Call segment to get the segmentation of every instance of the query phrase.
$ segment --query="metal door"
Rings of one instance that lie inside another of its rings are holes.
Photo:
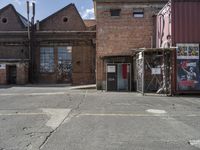
[[[117,64],[107,64],[107,91],[117,91]]]
[[[130,78],[131,76],[130,71],[131,73],[130,69],[132,67],[130,67],[131,65],[126,63],[121,63],[117,64],[117,90],[120,91],[130,91]]]

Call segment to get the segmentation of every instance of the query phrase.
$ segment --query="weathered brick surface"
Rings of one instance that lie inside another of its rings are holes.
[[[95,82],[95,45],[92,41],[95,39],[96,33],[94,32],[95,28],[87,28],[83,21],[74,4],[71,4],[56,12],[39,23],[39,31],[34,32],[31,46],[33,51],[33,64],[29,68],[21,62],[27,61],[29,59],[29,55],[28,40],[27,33],[22,30],[27,30],[24,25],[21,21],[20,16],[12,5],[9,5],[1,9],[0,10],[0,31],[18,31],[16,32],[2,32],[0,35],[0,62],[13,63],[10,65],[17,65],[17,84],[23,84],[27,83],[28,79],[28,69],[32,70],[31,79],[36,82],[43,83],[62,83],[66,81],[63,76],[60,75],[58,71],[58,47],[64,47],[71,46],[73,47],[72,56],[73,57],[72,62],[73,69],[72,70],[72,84],[89,84]],[[40,72],[40,47],[54,47],[54,63],[55,71],[52,73],[44,73]],[[2,22],[2,18],[7,18],[7,23],[3,24]],[[65,23],[63,20],[65,17],[67,20]],[[95,25],[95,23],[91,26]],[[63,82],[61,81],[63,78]]]
[[[19,17],[16,13],[16,12],[15,8],[11,5],[8,5],[8,6],[2,9],[0,13],[0,31],[22,31],[27,29],[25,28],[24,27],[24,26],[21,21]],[[7,22],[5,23],[2,22],[2,19],[5,18],[7,19]]]
[[[91,46],[74,46],[72,49],[72,61],[73,71],[72,76],[73,84],[88,84],[95,83],[95,48]]]
[[[28,53],[28,48],[24,46],[0,46],[0,59],[20,59],[24,60],[22,59],[27,59],[29,54]]]
[[[86,27],[76,8],[74,5],[75,4],[70,4],[61,10],[52,15],[48,17],[44,20],[40,22],[40,30],[46,30],[63,31],[82,31],[86,29]],[[65,22],[62,20],[65,18],[67,18],[67,21]]]
[[[18,63],[17,66],[17,79],[16,80],[17,84],[24,84],[28,83],[28,64],[24,63]]]
[[[151,41],[153,34],[154,29],[153,22],[153,15],[160,10],[163,6],[163,4],[155,3],[149,4],[151,3],[125,3],[127,2],[121,3],[106,3],[96,2],[97,36],[97,52],[96,58],[97,64],[96,62],[97,70],[97,86],[101,88],[103,80],[105,83],[105,72],[104,74],[105,65],[102,59],[99,59],[103,56],[110,55],[126,55],[132,53],[131,49],[146,47],[151,47],[152,42]],[[133,18],[133,12],[134,8],[140,8],[144,9],[144,18]],[[114,9],[117,8],[121,8],[121,13],[119,17],[110,17],[110,9]]]
[[[58,66],[58,47],[63,47],[72,46],[72,84],[78,85],[79,84],[86,84],[95,83],[95,44],[92,43],[92,39],[95,38],[95,34],[82,33],[78,33],[72,32],[75,34],[68,34],[72,31],[88,31],[74,4],[71,4],[60,10],[46,19],[40,22],[40,30],[34,34],[38,37],[35,39],[37,43],[34,49],[35,55],[35,69],[34,67],[35,77],[36,81],[40,82],[51,83],[61,83],[59,73],[57,68]],[[54,63],[55,71],[52,73],[40,73],[40,47],[54,47]],[[48,32],[48,35],[39,34],[40,31],[59,31],[59,34],[53,33]],[[68,18],[68,22],[63,22],[64,17]],[[44,41],[46,42],[37,42],[38,41]],[[68,33],[64,31],[69,31]]]
[[[95,83],[95,49],[93,46],[89,45],[84,45],[80,46],[72,46],[72,84],[76,85],[81,84],[88,84]],[[58,81],[58,72],[56,68],[57,68],[58,62],[58,57],[57,55],[58,51],[58,47],[56,46],[54,46],[54,58],[55,68],[55,72],[51,73],[41,73],[40,70],[40,47],[36,48],[35,50],[36,54],[35,70],[35,77],[39,83],[57,83]]]
[[[0,84],[6,84],[7,83],[6,78],[6,69],[0,69]]]

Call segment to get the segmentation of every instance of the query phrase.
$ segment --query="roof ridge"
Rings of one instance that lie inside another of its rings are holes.
[[[66,6],[53,13],[40,21],[41,23],[49,19],[49,18],[62,11],[65,9],[66,9],[71,6],[73,5],[74,6],[76,5],[73,3],[71,3]]]
[[[1,9],[0,8],[0,13],[6,9],[10,7],[12,8],[20,21],[23,26],[23,27],[27,27],[27,23],[25,23],[29,21],[15,9],[14,5],[11,4],[11,3],[7,5]],[[23,19],[23,20],[22,21],[22,19]],[[25,21],[24,22],[24,20],[25,20]]]

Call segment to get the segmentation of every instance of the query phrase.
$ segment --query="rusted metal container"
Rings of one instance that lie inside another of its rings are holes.
[[[174,74],[173,78],[174,82],[173,88],[174,94],[185,93],[200,93],[200,61],[199,57],[200,51],[199,53],[200,35],[200,0],[172,0],[157,14],[157,20],[156,39],[157,47],[162,47],[162,43],[166,40],[167,35],[171,35],[172,39],[172,46],[177,47],[175,58]]]
[[[200,1],[198,0],[172,0],[171,10],[172,14],[172,35],[173,45],[175,45],[178,43],[200,43]]]

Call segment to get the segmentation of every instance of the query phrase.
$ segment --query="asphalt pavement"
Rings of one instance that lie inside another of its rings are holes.
[[[200,98],[197,96],[184,97],[184,96],[175,97],[153,96],[143,96],[137,93],[131,93],[103,92],[85,88],[81,89],[71,88],[68,86],[50,86],[32,86],[28,87],[0,87],[0,150],[90,150],[196,150],[200,149]]]

